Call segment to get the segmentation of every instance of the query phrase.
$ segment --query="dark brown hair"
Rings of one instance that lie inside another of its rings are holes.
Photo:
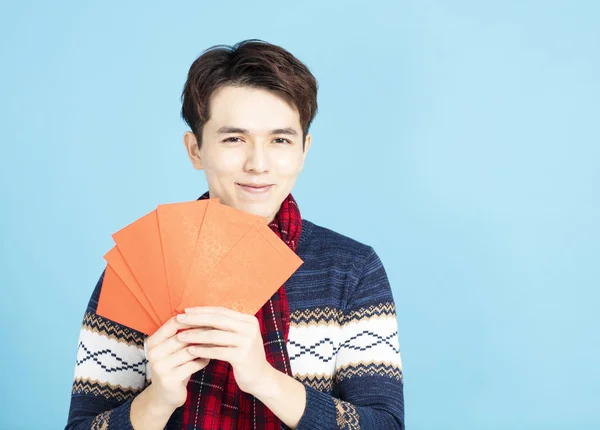
[[[289,52],[280,47],[258,39],[251,39],[239,42],[233,46],[217,45],[205,50],[191,65],[181,98],[182,104],[181,115],[196,137],[200,147],[203,127],[210,117],[209,102],[211,94],[217,89],[226,85],[243,86],[266,89],[275,92],[298,110],[302,132],[302,143],[317,112],[317,97],[318,83],[307,67]]]

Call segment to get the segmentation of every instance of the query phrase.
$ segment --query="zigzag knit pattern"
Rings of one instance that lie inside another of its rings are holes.
[[[141,333],[119,324],[113,322],[97,315],[94,310],[93,312],[86,312],[83,319],[82,328],[92,332],[94,332],[119,341],[119,342],[134,345],[138,345],[143,344],[145,336]]]
[[[108,373],[123,372],[123,371],[136,373],[143,376],[147,373],[145,368],[147,361],[143,358],[134,362],[130,362],[120,357],[117,352],[110,348],[98,350],[90,350],[83,342],[79,342],[79,350],[83,353],[82,357],[77,359],[76,366],[81,366],[87,362],[92,361],[103,371]]]
[[[336,343],[331,337],[326,337],[315,342],[309,345],[305,345],[292,339],[288,343],[289,346],[295,347],[300,351],[289,358],[292,360],[296,359],[306,354],[310,354],[326,363],[336,358],[341,349],[345,349],[359,351],[366,351],[380,345],[387,345],[394,353],[399,354],[399,348],[392,342],[397,338],[398,332],[395,331],[385,336],[379,335],[378,333],[365,329],[349,338],[342,343]],[[318,351],[322,346],[331,352],[325,355],[321,355]]]
[[[141,391],[130,387],[123,387],[119,385],[114,385],[107,383],[102,383],[96,380],[92,380],[85,378],[80,378],[73,383],[72,394],[81,394],[107,398],[113,399],[120,402],[133,397]]]

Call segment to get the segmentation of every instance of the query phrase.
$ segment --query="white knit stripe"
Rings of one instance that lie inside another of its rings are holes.
[[[80,332],[74,379],[88,379],[125,388],[141,389],[145,388],[145,371],[146,367],[143,348],[116,340],[83,328]]]
[[[144,350],[143,348],[144,357],[146,361],[146,379],[147,383],[150,383],[151,381],[151,370],[150,365],[148,360],[147,351],[147,337],[144,341]]]
[[[340,326],[333,324],[322,324],[318,325],[314,324],[309,326],[305,326],[291,325],[287,345],[292,371],[294,375],[312,374],[321,374],[332,376],[335,369],[335,355],[338,348],[341,335],[341,330]]]
[[[352,363],[376,361],[389,363],[397,365],[401,368],[401,357],[400,357],[398,336],[397,332],[398,328],[396,318],[392,316],[373,319],[367,319],[351,322],[342,326],[341,331],[341,337],[336,364],[336,368]]]

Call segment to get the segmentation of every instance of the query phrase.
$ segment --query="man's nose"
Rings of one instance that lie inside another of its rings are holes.
[[[248,152],[245,165],[246,170],[260,173],[264,172],[268,170],[268,155],[266,149],[263,144],[257,142],[249,146]]]

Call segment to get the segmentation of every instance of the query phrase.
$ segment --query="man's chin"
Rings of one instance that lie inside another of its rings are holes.
[[[275,210],[269,206],[262,204],[246,204],[248,203],[240,205],[238,209],[257,216],[267,219],[269,222],[273,217]]]

